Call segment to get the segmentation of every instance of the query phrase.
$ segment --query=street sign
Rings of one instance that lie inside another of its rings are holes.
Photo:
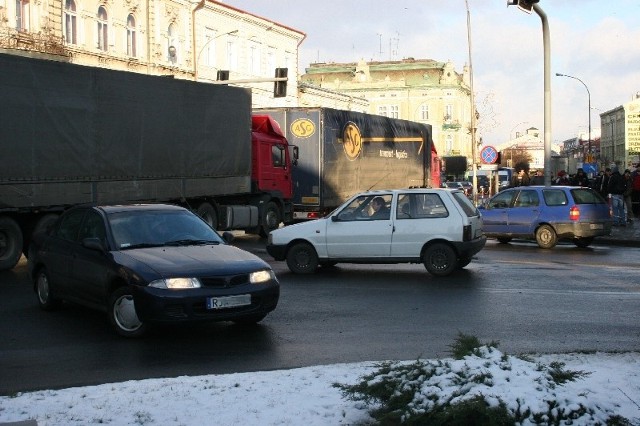
[[[495,164],[498,158],[498,153],[495,147],[491,146],[485,146],[481,151],[480,155],[481,157],[481,161],[485,164]]]

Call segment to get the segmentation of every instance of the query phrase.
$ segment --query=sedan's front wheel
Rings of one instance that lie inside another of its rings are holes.
[[[289,249],[286,256],[287,265],[292,272],[299,274],[311,274],[315,272],[318,266],[318,257],[313,246],[307,243],[297,243]]]
[[[118,334],[125,337],[138,337],[144,334],[147,328],[146,324],[139,320],[135,308],[134,299],[130,290],[125,287],[120,287],[113,292],[110,299],[108,312],[110,323]]]
[[[428,272],[435,276],[443,276],[450,275],[457,267],[458,262],[456,253],[452,247],[447,244],[441,243],[436,243],[426,249],[423,256],[423,262]]]

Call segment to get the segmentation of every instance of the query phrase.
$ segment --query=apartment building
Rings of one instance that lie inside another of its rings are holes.
[[[158,75],[169,75],[179,78],[213,82],[221,76],[233,80],[250,81],[237,84],[252,88],[254,106],[297,106],[298,48],[306,36],[303,32],[213,0],[203,0],[197,2],[174,0],[129,0],[115,1],[93,0],[48,0],[36,2],[32,0],[0,0],[0,49],[47,53],[64,60],[79,64]],[[275,68],[288,68],[287,97],[273,98],[273,82],[258,81],[275,77]]]
[[[452,62],[440,62],[428,59],[418,59],[408,58],[400,61],[340,63],[316,63],[309,66],[301,77],[301,85],[349,95],[354,100],[360,100],[356,108],[367,109],[363,112],[425,123],[433,126],[434,141],[440,156],[466,156],[470,165],[472,161],[471,126],[470,78],[468,67],[464,67],[462,73],[457,72]],[[311,104],[303,92],[300,96],[300,104]],[[361,100],[366,100],[367,106]]]

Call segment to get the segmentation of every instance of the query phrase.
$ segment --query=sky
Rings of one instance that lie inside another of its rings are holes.
[[[45,390],[0,397],[0,423],[34,420],[41,426],[102,424],[111,425],[200,425],[213,424],[221,426],[251,425],[294,425],[317,426],[362,424],[369,419],[365,403],[344,398],[335,384],[354,385],[366,374],[376,371],[379,364],[365,362],[308,367],[289,370],[153,379],[56,390]],[[612,415],[624,416],[634,425],[640,425],[640,357],[638,353],[537,355],[525,360],[503,354],[499,350],[487,351],[485,346],[480,356],[468,356],[462,360],[444,359],[446,367],[439,363],[439,372],[420,385],[415,401],[423,401],[431,389],[437,389],[438,397],[445,398],[464,388],[461,398],[468,398],[481,393],[487,401],[495,404],[499,397],[512,411],[521,401],[523,410],[528,407],[534,413],[547,412],[547,401],[557,401],[559,410],[576,409],[580,404],[594,411],[591,417],[583,416],[573,421],[573,425],[591,425]],[[551,366],[551,362],[563,362],[565,370],[589,373],[581,379],[558,386],[549,381],[546,369],[539,369],[540,365]],[[491,374],[492,387],[472,380],[455,386],[453,380],[481,375],[486,377]],[[427,361],[431,365],[438,365],[436,361]]]
[[[307,38],[301,43],[299,68],[303,71],[310,63],[397,60],[409,57],[452,62],[459,73],[469,60],[467,8],[464,0],[325,0],[321,2],[306,0],[221,0],[230,5],[305,33]],[[588,132],[590,111],[593,132],[600,128],[600,114],[615,108],[633,99],[640,91],[640,0],[541,0],[538,4],[548,17],[550,38],[551,142],[558,143]],[[468,0],[471,41],[471,55],[476,103],[480,115],[479,132],[484,144],[499,145],[532,127],[544,131],[544,61],[542,21],[536,13],[528,14],[513,6],[506,7],[506,0]],[[556,73],[566,74],[580,79],[560,77]]]

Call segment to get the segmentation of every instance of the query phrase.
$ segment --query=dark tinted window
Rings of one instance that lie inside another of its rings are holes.
[[[106,235],[105,231],[105,227],[101,216],[97,212],[93,211],[89,211],[86,216],[81,228],[80,233],[79,240],[81,241],[85,238],[98,238],[104,240]]]
[[[74,210],[67,213],[63,216],[58,228],[54,231],[54,235],[59,238],[70,241],[77,241],[79,233],[83,218],[86,212],[85,208],[80,210]]]

